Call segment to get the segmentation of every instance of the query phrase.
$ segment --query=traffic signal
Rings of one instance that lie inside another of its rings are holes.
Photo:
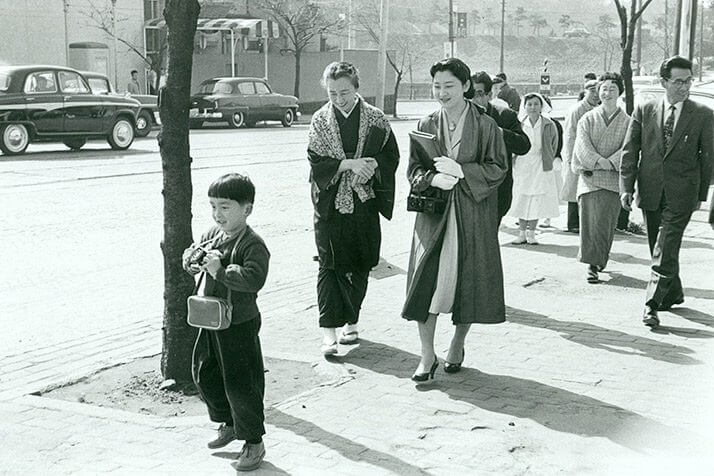
[[[468,37],[467,20],[467,12],[456,12],[457,36],[462,37]]]

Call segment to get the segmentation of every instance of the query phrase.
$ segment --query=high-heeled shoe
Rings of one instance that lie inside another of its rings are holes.
[[[447,361],[444,362],[444,371],[447,373],[456,373],[460,371],[465,358],[465,351],[466,350],[462,349],[462,357],[461,362],[457,363],[451,363]]]
[[[414,373],[411,378],[412,381],[419,382],[424,382],[434,378],[434,375],[437,369],[438,365],[438,358],[435,357],[434,363],[432,365],[429,371],[424,373]]]

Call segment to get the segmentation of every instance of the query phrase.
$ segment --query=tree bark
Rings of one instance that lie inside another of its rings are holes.
[[[396,82],[395,80],[394,91],[394,106],[393,117],[396,118],[398,117],[397,108],[398,96],[400,84],[402,79],[403,73],[402,71],[397,71]]]
[[[300,81],[301,69],[301,49],[296,48],[295,53],[295,69],[294,92],[293,96],[299,98]]]
[[[164,15],[168,28],[168,71],[166,85],[161,94],[160,113],[162,128],[158,139],[162,161],[164,218],[164,239],[161,245],[164,259],[164,294],[163,343],[161,368],[164,378],[184,382],[191,382],[191,356],[196,330],[186,324],[186,301],[193,291],[194,281],[182,268],[182,252],[192,242],[191,211],[192,192],[191,173],[191,160],[189,146],[189,121],[188,117],[194,38],[200,6],[197,0],[167,0]]]

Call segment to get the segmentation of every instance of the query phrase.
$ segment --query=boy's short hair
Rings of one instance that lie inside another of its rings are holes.
[[[495,76],[500,78],[504,81],[502,82],[507,82],[507,76],[504,72],[500,72]]]
[[[209,186],[208,195],[211,198],[218,198],[234,200],[241,204],[246,203],[254,203],[255,195],[255,188],[249,177],[236,173],[231,173],[222,176],[217,179]]]

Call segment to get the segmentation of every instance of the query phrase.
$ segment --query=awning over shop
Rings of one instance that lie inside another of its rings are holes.
[[[261,37],[266,36],[270,31],[270,37],[275,38],[279,37],[279,29],[277,24],[271,20],[251,19],[218,18],[214,19],[197,19],[197,31],[213,31],[220,30],[243,34],[244,36],[257,37]],[[144,25],[145,29],[161,29],[166,27],[166,21],[162,18],[155,18],[146,21]]]

